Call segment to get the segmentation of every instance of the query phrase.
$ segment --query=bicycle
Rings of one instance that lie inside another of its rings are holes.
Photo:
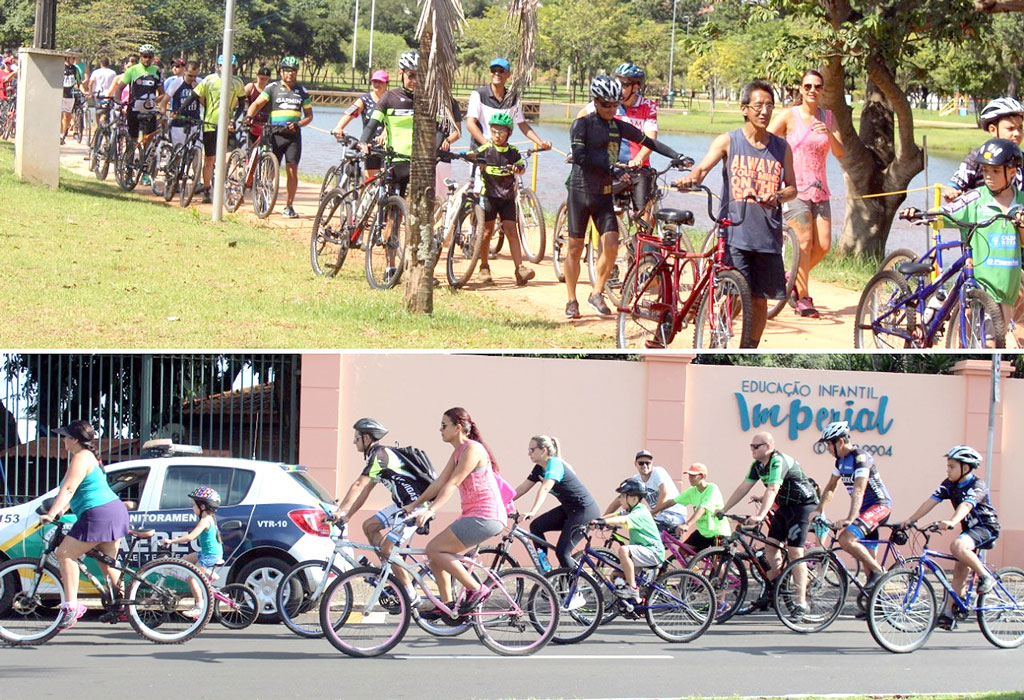
[[[542,207],[534,191],[524,183],[522,173],[513,173],[517,181],[516,202],[517,227],[523,258],[532,263],[539,263],[543,260],[546,244],[546,224]],[[493,257],[499,253],[504,243],[504,230],[496,223],[489,247],[489,254]],[[532,149],[521,152],[524,161],[537,154],[540,149]]]
[[[84,555],[102,562],[121,573],[121,585],[126,592],[114,589],[95,575],[79,560],[80,571],[99,593],[101,605],[115,615],[122,607],[129,622],[139,635],[158,644],[177,644],[190,640],[203,629],[213,614],[213,595],[206,579],[197,567],[178,559],[168,558],[155,559],[135,570],[127,564],[139,540],[153,538],[155,530],[131,531],[126,539],[127,547],[114,559],[95,549]],[[46,643],[57,634],[62,605],[66,600],[54,554],[69,529],[69,521],[66,517],[56,520],[48,543],[37,558],[17,558],[0,565],[0,639],[14,646]],[[51,498],[38,507],[36,513],[43,516],[52,504]],[[193,619],[181,613],[198,608],[198,615]],[[193,599],[193,588],[202,592],[199,600]],[[44,527],[40,520],[35,529]]]
[[[923,212],[911,217],[899,215],[918,224],[932,223],[942,216],[957,225],[970,228],[965,241],[943,242],[937,241],[918,262],[897,264],[897,271],[887,269],[877,273],[867,284],[858,303],[854,332],[854,345],[859,349],[872,345],[877,348],[930,348],[946,334],[946,346],[952,348],[986,348],[989,340],[998,348],[1004,348],[1006,330],[999,304],[976,283],[970,241],[977,230],[1000,219],[1012,220],[1007,214],[997,214],[987,220],[974,223],[962,222],[939,212]],[[962,246],[963,252],[959,258],[947,266],[940,266],[942,251]],[[924,278],[934,269],[938,271],[937,278],[928,283]],[[916,278],[916,285],[912,290],[907,278]],[[946,333],[947,320],[950,327]]]
[[[5,139],[13,139],[16,131],[16,97],[10,94],[7,98],[0,101],[0,138]]]
[[[752,300],[749,286],[743,275],[725,264],[726,230],[743,222],[747,200],[756,199],[750,195],[744,201],[744,216],[735,222],[726,216],[716,218],[712,210],[712,193],[706,186],[698,185],[689,191],[703,190],[707,195],[709,216],[715,223],[716,248],[704,254],[688,252],[682,227],[692,225],[694,218],[691,210],[661,209],[654,215],[662,225],[661,231],[638,230],[635,256],[622,288],[622,300],[618,306],[617,345],[620,349],[635,347],[650,348],[667,348],[682,328],[694,323],[694,348],[753,347]]]
[[[247,189],[252,189],[252,203],[254,212],[258,218],[263,219],[270,215],[276,203],[279,191],[279,161],[270,146],[270,138],[276,128],[270,124],[264,124],[259,138],[255,144],[251,144],[251,139],[245,137],[243,147],[234,149],[229,153],[225,169],[225,206],[229,212],[234,213],[240,207]]]
[[[937,522],[925,528],[911,527],[925,536],[925,545],[915,567],[892,569],[880,578],[870,596],[867,611],[868,628],[873,638],[882,648],[895,653],[908,653],[920,648],[927,640],[934,628],[938,613],[933,585],[925,576],[928,572],[937,579],[941,588],[952,598],[954,618],[963,621],[974,611],[983,636],[993,645],[1003,648],[1015,648],[1024,644],[1024,570],[1014,567],[1005,567],[993,572],[986,564],[985,571],[995,579],[995,586],[990,592],[975,595],[976,574],[972,571],[963,599],[953,588],[944,571],[934,560],[958,561],[954,556],[927,548],[930,535],[941,530]]]
[[[363,163],[365,158],[358,149],[359,139],[346,134],[340,134],[335,136],[342,148],[341,156],[338,163],[329,167],[321,184],[319,199],[322,202],[326,194],[336,188],[345,191],[349,190],[354,184],[362,181]]]
[[[108,174],[110,163],[116,159],[113,147],[118,129],[117,122],[119,121],[117,111],[118,102],[112,98],[97,98],[96,106],[98,114],[97,125],[90,143],[90,169],[99,180],[105,180]]]
[[[212,619],[228,629],[238,630],[247,628],[256,621],[260,613],[260,605],[255,592],[248,585],[241,583],[229,583],[219,587],[213,585],[219,577],[214,571],[211,577],[204,574],[213,598],[212,602],[213,606]],[[181,559],[170,554],[169,547],[164,543],[160,543],[157,547],[161,550],[167,550],[167,558]],[[222,559],[217,565],[223,565]]]
[[[204,161],[204,150],[202,142],[201,120],[178,116],[178,119],[192,123],[183,143],[173,145],[164,163],[164,187],[161,195],[168,203],[178,193],[180,207],[184,208],[189,206],[201,180]]]
[[[592,546],[592,529],[605,527],[599,524],[591,524],[576,529],[582,532],[585,544],[574,568],[562,567],[548,572],[547,576],[554,586],[560,602],[561,621],[553,642],[564,644],[580,642],[591,636],[598,626],[616,615],[635,620],[643,616],[652,632],[668,642],[683,643],[699,638],[711,625],[717,605],[714,590],[706,578],[695,571],[678,569],[660,574],[659,567],[637,567],[635,577],[640,593],[639,599],[622,598],[616,592],[617,577],[622,572],[618,557],[608,558]],[[615,615],[607,617],[604,599],[606,590],[614,602]]]
[[[72,112],[71,125],[70,133],[77,143],[82,143],[83,137],[87,145],[91,140],[91,123],[88,117],[87,105],[84,97],[80,91],[76,89],[72,91],[74,104]]]
[[[115,178],[120,188],[125,191],[133,191],[137,185],[143,173],[147,172],[156,144],[159,140],[159,135],[146,139],[144,137],[132,138],[126,127],[118,132],[116,145],[117,157],[115,163]],[[143,112],[138,115],[140,131],[144,130],[144,123],[159,122],[163,116],[155,112]],[[150,132],[154,133],[157,129]]]
[[[340,575],[326,589],[320,609],[320,623],[329,642],[341,652],[354,657],[378,656],[394,648],[406,635],[412,615],[408,593],[391,574],[394,567],[402,568],[410,575],[428,600],[435,604],[446,620],[470,622],[479,639],[487,648],[501,655],[529,655],[543,648],[555,634],[559,618],[559,604],[554,590],[546,579],[533,571],[512,568],[497,572],[484,568],[475,556],[457,555],[457,559],[491,591],[477,609],[464,615],[458,610],[466,594],[465,589],[459,590],[450,608],[435,596],[418,568],[404,561],[403,556],[424,554],[426,550],[395,546],[381,567],[369,566],[358,567]]]

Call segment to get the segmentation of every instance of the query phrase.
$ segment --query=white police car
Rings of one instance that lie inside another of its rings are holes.
[[[104,467],[111,487],[128,506],[132,529],[154,528],[158,533],[153,539],[140,541],[135,550],[135,566],[167,553],[157,549],[164,540],[190,532],[196,521],[188,493],[198,486],[207,486],[219,491],[223,502],[216,517],[224,548],[224,564],[217,571],[222,582],[244,582],[255,591],[262,605],[261,621],[276,620],[275,592],[278,581],[295,563],[311,559],[327,559],[333,547],[329,525],[325,524],[323,505],[332,506],[333,498],[309,476],[305,467],[279,463],[202,456],[200,448],[173,444],[165,439],[144,444],[141,458]],[[38,557],[51,526],[38,531],[36,508],[45,498],[55,496],[56,489],[27,503],[0,509],[0,561],[17,557]],[[198,547],[196,542],[171,546],[173,554],[182,555]]]

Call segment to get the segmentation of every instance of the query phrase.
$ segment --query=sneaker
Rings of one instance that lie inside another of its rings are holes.
[[[417,596],[418,600],[412,603],[412,606],[416,608],[420,612],[426,612],[438,609],[430,599]]]
[[[810,608],[808,604],[804,603],[795,603],[790,606],[791,617],[798,620],[802,619],[810,613]]]
[[[799,299],[796,305],[796,313],[802,317],[815,318],[819,318],[820,316],[819,312],[813,307],[813,299],[810,297],[804,297]]]
[[[74,626],[87,610],[86,606],[82,604],[77,604],[73,605],[69,603],[63,603],[60,608],[60,615],[57,626],[57,630],[67,630]]]
[[[65,145],[65,136],[61,135],[63,136],[60,136],[60,145]],[[63,629],[65,628],[61,628],[58,626],[59,629]]]
[[[108,624],[115,624],[127,621],[126,606],[118,606],[107,610],[99,617],[99,621]]]
[[[621,585],[615,588],[615,593],[616,597],[626,599],[638,599],[640,595],[639,588],[635,586]]]
[[[956,630],[957,624],[953,617],[944,613],[937,618],[936,622],[936,626],[944,630],[951,631]]]
[[[459,615],[464,615],[477,609],[484,601],[490,593],[490,586],[482,585],[477,589],[469,593],[459,606],[458,611]]]
[[[985,574],[978,583],[977,591],[979,595],[983,595],[992,591],[995,585],[995,581],[994,577]]]
[[[479,272],[480,282],[484,284],[491,284],[493,280],[489,266],[484,268],[480,268]]]
[[[385,269],[384,279],[388,281],[394,278],[397,272],[397,268],[393,266],[390,266]]]
[[[520,265],[515,272],[515,278],[517,286],[524,286],[537,275],[534,270],[524,265]]]
[[[611,310],[606,303],[602,293],[596,293],[590,295],[588,298],[588,302],[601,316],[607,316],[611,314]]]
[[[770,595],[764,594],[751,603],[749,608],[750,612],[765,611],[771,607],[772,603]]]
[[[576,592],[567,603],[565,607],[566,611],[571,611],[576,610],[586,605],[586,600],[582,594],[578,592]]]
[[[198,619],[202,612],[202,607],[196,606],[180,613],[182,616],[192,620]]]
[[[567,303],[565,309],[565,314],[567,318],[572,319],[577,319],[581,318],[580,308],[577,300],[572,300]]]
[[[202,196],[202,203],[208,204],[212,202],[212,199],[210,189],[206,187],[204,187],[201,192]]]
[[[292,219],[300,217],[295,211],[291,205],[286,205],[281,215],[285,218],[289,218]]]
[[[865,583],[865,591],[869,593],[873,588],[882,574],[871,571],[868,576]]]
[[[423,620],[433,622],[441,620],[444,618],[444,613],[440,608],[432,607],[428,610],[418,612],[420,618]]]

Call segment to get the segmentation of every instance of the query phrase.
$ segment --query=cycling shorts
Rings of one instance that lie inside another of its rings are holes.
[[[404,197],[406,194],[410,177],[410,161],[393,161],[394,178],[399,189],[400,195]]]
[[[581,239],[586,237],[588,221],[592,218],[599,234],[619,231],[614,210],[612,194],[595,194],[569,189],[567,202],[568,230],[570,238]]]
[[[784,264],[781,254],[750,251],[726,245],[725,264],[734,268],[741,273],[748,283],[752,297],[768,299],[784,299],[786,285]]]
[[[767,534],[768,538],[784,543],[791,547],[804,547],[806,542],[810,523],[811,514],[816,511],[817,505],[812,503],[805,505],[794,505],[780,506],[774,515]]]
[[[282,165],[286,162],[291,165],[296,165],[300,162],[302,151],[302,146],[301,131],[292,132],[283,130],[275,130],[271,135],[270,143],[271,149]]]
[[[203,131],[202,140],[206,158],[213,158],[216,154],[218,130],[214,129],[209,131]],[[228,151],[232,150],[236,144],[233,132],[229,132],[227,146]]]
[[[134,139],[139,138],[140,127],[143,134],[146,135],[153,133],[156,129],[157,125],[156,113],[152,112],[138,112],[134,110],[128,110],[126,121],[128,133]]]
[[[382,528],[391,529],[385,537],[395,543],[401,543],[406,526],[403,522],[407,515],[404,509],[394,504],[392,504],[377,512],[373,517],[381,524]]]
[[[514,199],[498,199],[484,195],[481,198],[481,204],[484,211],[484,221],[489,222],[494,221],[499,215],[504,222],[515,222],[517,218],[516,213],[516,204]]]
[[[871,533],[876,531],[878,527],[886,522],[891,512],[891,508],[887,505],[883,504],[875,504],[861,511],[857,518],[846,527],[856,539],[864,539]]]
[[[965,529],[957,538],[967,538],[972,541],[975,550],[984,549],[991,549],[999,535],[999,531],[980,524],[970,528]]]
[[[365,170],[378,170],[382,167],[383,161],[382,157],[378,155],[373,155],[371,154],[366,156],[365,163]]]

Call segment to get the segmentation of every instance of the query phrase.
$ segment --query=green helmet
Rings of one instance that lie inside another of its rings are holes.
[[[297,70],[299,66],[299,59],[293,56],[287,56],[282,58],[279,65],[279,68],[284,69],[293,69]]]
[[[490,126],[502,126],[511,130],[514,125],[512,117],[508,114],[504,112],[495,112],[490,118],[488,122]]]

